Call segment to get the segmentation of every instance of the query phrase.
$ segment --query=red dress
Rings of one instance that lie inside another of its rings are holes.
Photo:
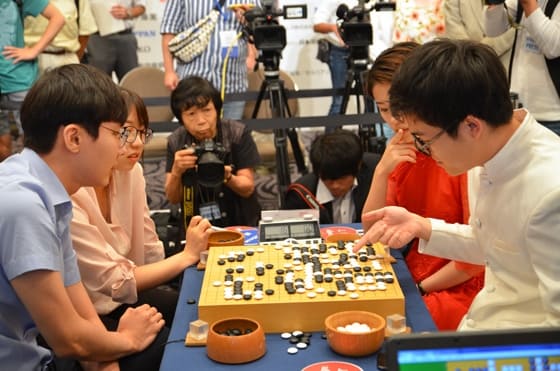
[[[449,176],[432,158],[417,152],[416,163],[403,162],[396,167],[389,177],[387,193],[387,205],[397,205],[421,216],[441,219],[447,222],[467,224],[469,213],[467,194],[467,175]],[[483,267],[462,262],[455,262],[458,269],[477,273],[470,280],[445,290],[430,293],[424,296],[424,300],[439,330],[455,330],[463,316],[467,311],[474,297],[483,286]],[[450,260],[424,254],[418,253],[418,240],[415,239],[405,259],[414,281],[419,282],[433,274],[447,264]]]

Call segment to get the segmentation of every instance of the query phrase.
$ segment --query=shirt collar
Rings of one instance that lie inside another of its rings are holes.
[[[317,187],[316,196],[317,200],[322,204],[325,204],[329,202],[331,202],[336,199],[335,198],[330,192],[323,181],[319,179]],[[351,192],[356,188],[358,184],[357,179],[355,176],[354,179],[353,185],[349,192]]]
[[[34,151],[25,147],[20,155],[22,159],[29,163],[30,171],[36,178],[40,180],[51,199],[52,204],[56,206],[62,204],[69,203],[71,202],[68,193],[58,177],[42,158]]]

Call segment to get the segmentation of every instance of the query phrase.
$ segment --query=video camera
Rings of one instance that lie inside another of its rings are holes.
[[[360,0],[358,5],[351,9],[345,4],[340,4],[336,10],[336,14],[339,20],[339,26],[340,34],[346,45],[351,48],[351,59],[356,60],[367,60],[369,57],[368,47],[373,43],[373,31],[369,15],[372,10],[380,11],[391,10],[395,10],[396,6],[394,2],[382,1],[378,1],[372,6],[368,8],[364,5],[370,0]]]
[[[302,19],[307,18],[307,5],[294,5],[284,6],[283,9],[274,9],[273,4],[274,0],[261,0],[262,7],[255,7],[245,12],[244,16],[247,22],[244,32],[248,37],[249,41],[253,43],[257,49],[265,54],[267,59],[273,54],[277,56],[274,60],[278,60],[280,55],[286,44],[286,31],[284,27],[278,23],[277,17],[284,17],[284,19]]]
[[[193,147],[185,146],[185,148],[194,148],[195,154],[197,157],[197,167],[196,169],[198,184],[208,188],[216,188],[222,184],[224,179],[224,160],[226,153],[225,148],[219,143],[214,142],[212,139],[206,139],[201,143]]]

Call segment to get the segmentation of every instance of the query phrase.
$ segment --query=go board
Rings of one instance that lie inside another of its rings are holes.
[[[384,317],[393,314],[404,314],[404,295],[382,245],[365,247],[356,254],[352,253],[352,243],[337,243],[305,245],[284,243],[262,246],[220,246],[210,248],[198,305],[198,318],[211,324],[218,320],[233,317],[245,317],[258,321],[266,332],[283,332],[296,330],[309,331],[324,331],[324,318],[333,313],[346,310],[362,310],[374,312]]]

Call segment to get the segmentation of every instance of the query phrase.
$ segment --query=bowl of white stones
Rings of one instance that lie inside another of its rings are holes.
[[[383,317],[374,313],[365,311],[343,311],[332,314],[325,319],[325,330],[328,343],[332,350],[342,355],[354,357],[366,356],[374,353],[380,349],[384,341],[386,322]]]

